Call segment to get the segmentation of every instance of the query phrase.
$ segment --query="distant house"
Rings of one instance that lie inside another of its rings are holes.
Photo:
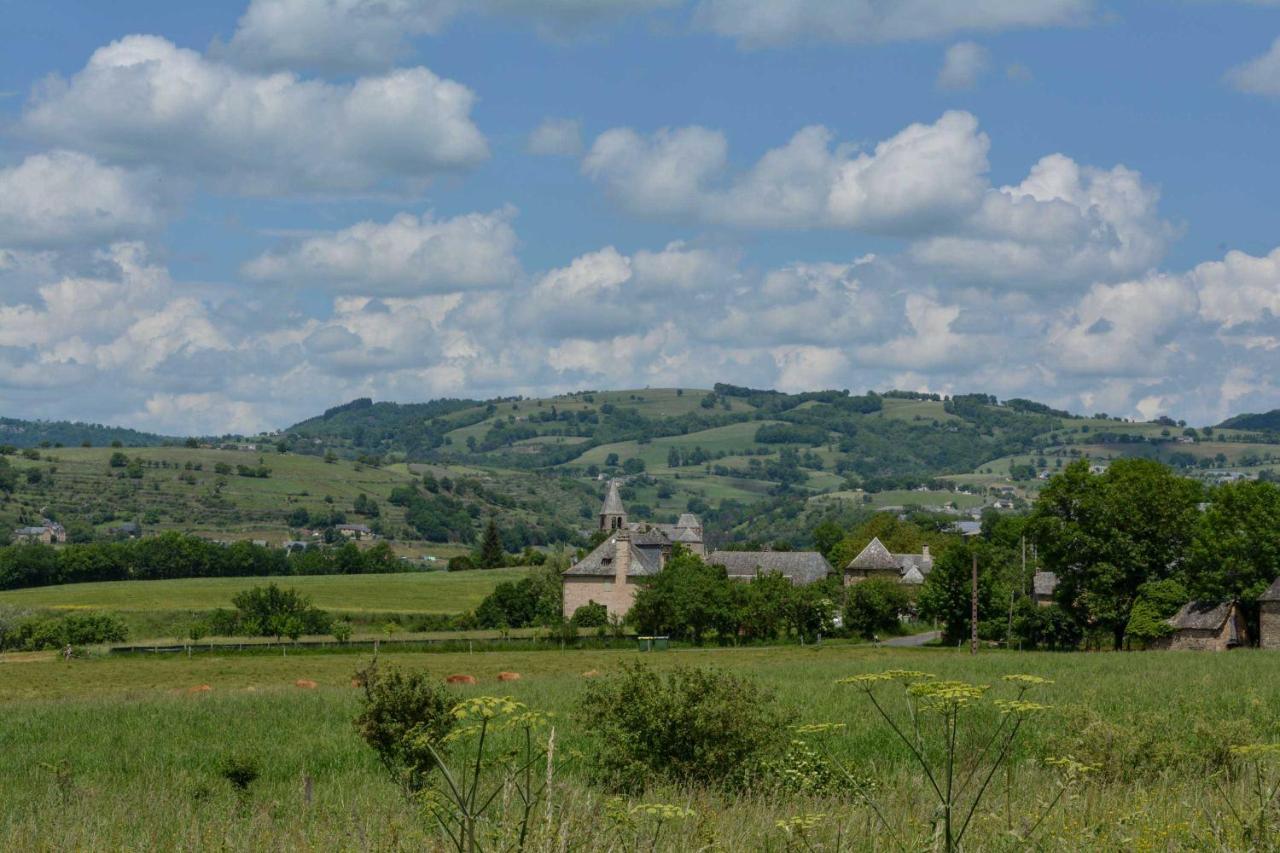
[[[1280,578],[1277,578],[1259,598],[1260,606],[1260,625],[1259,646],[1264,649],[1280,650]]]
[[[370,528],[363,524],[339,524],[335,528],[339,534],[345,537],[359,540],[360,539],[371,537],[373,534]]]
[[[141,538],[142,534],[142,529],[139,523],[133,522],[124,522],[117,526],[108,528],[108,535],[118,538],[131,539]]]
[[[1032,580],[1032,598],[1039,606],[1047,606],[1054,603],[1054,593],[1058,584],[1058,580],[1055,573],[1050,571],[1036,571]]]
[[[961,520],[963,521],[957,521],[952,524],[952,531],[966,537],[971,537],[980,535],[982,531],[982,526],[980,521]]]
[[[1247,633],[1244,617],[1235,601],[1217,603],[1193,601],[1184,605],[1168,622],[1174,629],[1172,635],[1153,642],[1149,647],[1155,649],[1224,651],[1247,643]]]
[[[832,572],[832,567],[822,554],[812,551],[789,552],[773,551],[728,551],[718,550],[711,553],[706,560],[709,564],[723,566],[730,579],[749,581],[761,574],[780,573],[794,585],[805,585],[825,579]]]
[[[42,519],[40,525],[17,528],[12,535],[15,542],[41,543],[45,544],[62,543],[66,541],[66,532],[62,525],[48,519]]]
[[[920,554],[895,554],[890,552],[876,536],[844,569],[844,585],[848,586],[873,577],[889,578],[904,584],[915,585],[922,584],[934,566],[929,547],[924,545]]]

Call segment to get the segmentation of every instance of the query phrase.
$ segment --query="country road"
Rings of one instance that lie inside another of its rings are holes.
[[[901,637],[894,637],[883,642],[881,645],[895,647],[916,647],[924,645],[939,638],[942,632],[938,631],[932,631],[919,634]]]

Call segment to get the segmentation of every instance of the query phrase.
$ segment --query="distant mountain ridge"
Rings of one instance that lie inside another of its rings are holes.
[[[1274,409],[1264,413],[1244,413],[1231,417],[1219,424],[1217,428],[1264,431],[1280,431],[1280,409]]]
[[[182,440],[176,438],[123,427],[68,421],[25,420],[0,416],[0,445],[9,445],[20,448],[38,447],[44,444],[68,446],[79,446],[87,442],[94,446],[106,446],[116,441],[127,447],[157,446]]]

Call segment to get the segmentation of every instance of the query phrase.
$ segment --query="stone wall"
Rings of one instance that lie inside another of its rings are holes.
[[[1280,601],[1269,601],[1261,603],[1260,622],[1260,645],[1262,649],[1280,650]]]
[[[576,609],[592,601],[605,605],[610,616],[616,614],[625,616],[633,604],[638,586],[629,579],[619,587],[615,578],[602,576],[569,576],[564,577],[563,591],[564,605],[563,615],[567,618],[571,618]]]

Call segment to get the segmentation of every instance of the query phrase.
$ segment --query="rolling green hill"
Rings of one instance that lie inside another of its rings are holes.
[[[4,417],[0,417],[0,444],[20,448],[29,448],[45,446],[107,446],[115,442],[127,447],[155,446],[167,443],[177,443],[177,439],[127,428],[66,421],[24,420]]]

